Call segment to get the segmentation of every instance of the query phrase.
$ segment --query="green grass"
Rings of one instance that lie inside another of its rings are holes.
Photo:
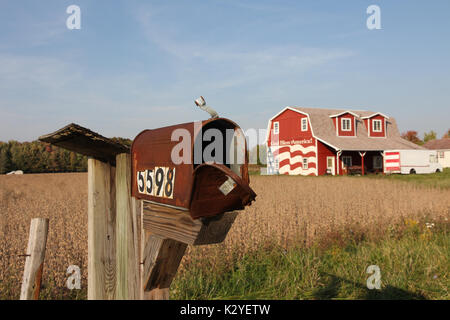
[[[425,230],[412,226],[403,236],[389,236],[380,241],[374,242],[350,243],[343,247],[333,246],[325,250],[314,248],[294,248],[288,251],[276,247],[259,249],[232,263],[218,263],[213,268],[207,267],[200,261],[194,262],[178,275],[171,288],[171,298],[176,299],[450,299],[449,289],[450,285],[450,237],[446,228],[436,231]],[[369,276],[365,271],[369,265],[379,265],[381,272],[381,290],[368,290],[366,283]]]
[[[450,168],[444,168],[443,172],[438,173],[424,174],[410,174],[404,175],[400,174],[384,175],[366,175],[368,177],[391,180],[395,181],[410,182],[420,185],[431,187],[435,187],[445,189],[450,189]]]
[[[442,172],[438,173],[424,174],[393,174],[389,175],[377,174],[367,174],[363,177],[355,175],[348,177],[359,178],[363,178],[384,179],[393,181],[397,181],[413,183],[424,186],[429,187],[433,187],[443,189],[450,189],[450,168],[444,168]],[[254,168],[248,173],[251,175],[260,175],[259,170]],[[338,179],[343,176],[322,176],[322,178],[329,178]],[[291,176],[286,175],[286,177],[290,177],[299,178],[304,176],[295,175]]]

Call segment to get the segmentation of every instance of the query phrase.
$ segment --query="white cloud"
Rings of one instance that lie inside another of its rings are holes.
[[[171,28],[159,15],[164,12],[164,7],[152,8],[146,10],[142,9],[136,14],[136,18],[149,42],[168,54],[173,61],[172,67],[177,69],[179,75],[177,81],[186,82],[195,87],[206,89],[222,89],[246,85],[260,85],[265,83],[278,81],[283,77],[287,78],[298,77],[303,73],[337,60],[344,59],[355,55],[355,51],[339,48],[314,48],[298,45],[267,45],[259,47],[248,46],[243,43],[227,42],[207,40],[200,42],[183,37],[183,30]],[[195,79],[185,79],[186,75],[195,76]]]

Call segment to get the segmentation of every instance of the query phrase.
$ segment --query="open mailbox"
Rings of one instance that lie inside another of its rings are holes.
[[[236,215],[233,211],[243,209],[255,199],[256,195],[249,185],[247,145],[243,132],[236,123],[224,118],[216,118],[200,122],[194,122],[145,131],[141,132],[135,139],[131,148],[132,164],[132,196],[144,201],[144,226],[153,233],[190,244],[199,244],[222,242]]]

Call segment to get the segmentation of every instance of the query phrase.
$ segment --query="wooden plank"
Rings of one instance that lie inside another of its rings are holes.
[[[144,256],[146,240],[148,236],[146,231],[144,230],[143,223],[143,203],[144,202],[140,201],[140,228],[139,249],[139,260],[140,270],[139,268],[140,276],[140,299],[143,300],[145,299],[144,288],[145,285],[143,276],[144,264]]]
[[[115,295],[116,273],[115,234],[116,213],[115,202],[115,168],[109,164],[101,161],[90,158],[88,161],[88,299],[114,299]]]
[[[40,289],[43,271],[45,253],[48,230],[49,219],[43,218],[35,218],[31,220],[29,239],[27,248],[25,264],[21,290],[20,300],[32,300],[30,299],[38,300]]]
[[[144,299],[169,299],[169,289],[178,269],[179,265],[187,247],[187,244],[170,239],[165,239],[156,235],[150,235],[147,239],[145,246],[144,253],[143,279],[144,285]]]
[[[139,259],[138,242],[138,233],[140,236],[137,220],[137,213],[139,209],[139,203],[135,199],[131,197],[131,158],[129,154],[123,153],[116,156],[116,229],[116,264],[117,276],[116,299],[140,299],[140,293]]]
[[[173,239],[188,244],[193,244],[195,241],[202,227],[202,224],[200,220],[193,220],[190,216],[189,211],[174,208],[166,206],[153,204],[143,200],[143,226],[145,230],[163,237]]]
[[[187,210],[180,208],[180,209],[165,205],[160,205],[143,200],[143,226],[145,230],[162,237],[175,240],[192,245],[198,245],[218,243],[222,242],[225,238],[233,223],[238,213],[235,211],[227,212],[216,216],[198,219],[193,219]]]
[[[102,136],[88,129],[73,123],[72,123],[52,133],[39,137],[39,140],[45,142],[91,157],[104,162],[108,162],[115,165],[116,155],[122,153],[129,153],[129,147]]]

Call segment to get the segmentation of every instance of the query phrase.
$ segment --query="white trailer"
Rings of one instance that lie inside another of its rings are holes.
[[[435,150],[384,150],[384,173],[419,174],[425,174],[438,172],[442,172],[442,165],[438,163],[437,154]]]

